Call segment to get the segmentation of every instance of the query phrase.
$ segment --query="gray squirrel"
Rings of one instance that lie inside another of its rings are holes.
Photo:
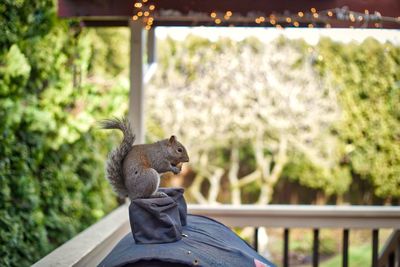
[[[109,154],[106,169],[106,175],[115,192],[121,197],[128,197],[132,200],[139,198],[163,197],[167,194],[158,191],[160,180],[160,174],[171,171],[175,174],[180,174],[182,163],[190,161],[185,148],[177,139],[173,134],[170,138],[150,144],[143,144],[133,145],[135,137],[131,130],[130,123],[127,118],[119,119],[114,119],[102,120],[100,123],[103,129],[118,129],[122,131],[123,135],[123,139],[120,145]]]

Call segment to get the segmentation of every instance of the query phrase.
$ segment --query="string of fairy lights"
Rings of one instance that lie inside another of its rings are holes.
[[[279,28],[290,27],[321,27],[332,28],[331,22],[351,22],[350,28],[364,28],[372,25],[377,28],[381,28],[384,23],[396,23],[400,25],[400,17],[393,17],[383,16],[377,11],[371,12],[368,10],[361,12],[350,11],[347,7],[337,8],[319,11],[314,7],[307,11],[300,11],[296,13],[292,13],[286,12],[282,14],[274,14],[266,15],[258,12],[250,12],[245,16],[239,13],[235,14],[229,10],[222,12],[211,11],[210,13],[198,12],[191,12],[184,16],[177,11],[173,10],[161,10],[155,13],[156,7],[154,3],[149,3],[149,0],[142,0],[134,2],[134,14],[131,20],[138,21],[142,21],[145,29],[150,30],[154,23],[155,17],[159,17],[166,21],[182,20],[183,19],[190,21],[193,26],[197,23],[205,24],[211,26],[233,26],[237,24],[244,25],[256,25]]]
[[[135,12],[133,16],[132,15],[132,20],[136,21],[140,19],[142,20],[145,26],[144,26],[146,30],[150,30],[152,26],[154,21],[154,17],[153,14],[155,9],[155,5],[153,4],[148,4],[148,0],[142,0],[134,3]]]

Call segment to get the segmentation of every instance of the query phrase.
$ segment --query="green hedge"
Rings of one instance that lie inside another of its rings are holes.
[[[393,197],[400,197],[400,65],[400,47],[389,43],[382,44],[371,38],[360,44],[354,43],[344,45],[327,39],[322,39],[315,50],[320,56],[316,64],[323,75],[329,75],[340,90],[338,99],[343,109],[342,120],[337,124],[335,129],[344,147],[345,152],[341,163],[347,166],[354,177],[358,177],[369,182],[372,186],[371,190],[377,196],[390,201]]]
[[[345,195],[347,201],[359,204],[371,204],[378,200],[396,203],[400,196],[400,70],[400,46],[389,43],[381,43],[371,38],[367,39],[361,43],[351,43],[347,44],[335,42],[328,38],[322,38],[316,46],[310,46],[299,40],[291,41],[282,39],[283,43],[298,47],[303,53],[305,58],[312,59],[315,67],[321,75],[327,78],[338,90],[338,99],[342,112],[341,117],[332,130],[340,139],[338,152],[341,156],[340,163],[328,171],[319,169],[300,156],[295,154],[286,167],[284,174],[292,180],[296,180],[305,186],[322,190],[329,195],[332,194]],[[363,197],[360,193],[360,187],[365,187]]]
[[[93,31],[80,32],[73,21],[61,21],[56,18],[54,2],[50,0],[30,1],[7,0],[0,3],[0,25],[1,29],[0,42],[0,266],[28,266],[100,218],[116,206],[116,199],[104,177],[104,164],[107,153],[117,137],[101,131],[96,127],[96,121],[109,116],[121,116],[126,111],[127,93],[127,85],[102,86],[87,82],[94,77],[94,71],[102,69],[106,72],[110,65],[98,66],[98,62],[106,62],[107,55],[111,53],[106,46],[101,45],[102,36]],[[113,66],[116,73],[121,70]]]

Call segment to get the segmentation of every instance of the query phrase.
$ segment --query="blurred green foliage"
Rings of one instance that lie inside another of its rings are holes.
[[[302,185],[306,187],[322,190],[327,195],[337,194],[341,195],[348,191],[351,180],[351,174],[348,168],[345,166],[336,165],[329,168],[323,168],[314,164],[299,153],[293,153],[288,164],[285,166],[284,175],[292,181],[298,181]]]
[[[400,196],[400,55],[400,47],[389,43],[382,44],[371,38],[359,43],[343,44],[324,37],[316,46],[310,46],[301,41],[289,41],[281,40],[282,43],[288,42],[303,52],[305,58],[312,58],[315,67],[318,71],[338,88],[338,98],[342,111],[342,117],[331,130],[339,137],[340,143],[338,149],[341,159],[340,164],[328,170],[317,167],[300,155],[294,155],[285,169],[285,176],[298,181],[305,186],[322,190],[329,195],[334,194],[342,195],[347,192],[352,181],[356,178],[364,179],[370,186],[369,190],[377,197],[388,200]],[[362,199],[356,201],[362,204]]]
[[[400,196],[400,51],[400,47],[388,43],[382,44],[371,38],[360,44],[353,43],[345,45],[333,42],[328,39],[322,39],[315,49],[318,54],[316,64],[322,75],[329,76],[339,89],[339,101],[343,110],[342,120],[338,122],[334,130],[336,131],[344,148],[342,163],[353,175],[370,181],[373,186],[372,190],[378,196],[385,199]]]
[[[22,0],[16,1],[7,0],[0,3],[0,113],[0,266],[28,266],[99,219],[116,206],[116,199],[104,177],[104,164],[106,156],[118,137],[101,131],[96,127],[96,121],[111,116],[121,116],[127,110],[126,101],[127,85],[123,80],[104,86],[107,77],[102,75],[100,80],[96,73],[109,73],[115,75],[121,72],[124,61],[120,62],[114,55],[118,54],[120,46],[116,46],[114,50],[110,43],[116,43],[121,36],[117,33],[112,37],[107,31],[99,32],[88,30],[82,32],[75,21],[61,21],[57,19],[53,0],[27,1]]]
[[[284,176],[305,186],[321,190],[328,195],[347,195],[347,199],[357,204],[372,204],[372,199],[368,198],[370,203],[365,203],[358,192],[349,191],[351,183],[360,179],[365,181],[369,191],[378,198],[387,200],[389,204],[393,198],[399,198],[400,194],[400,53],[400,47],[389,43],[381,43],[371,38],[367,39],[361,43],[351,43],[347,44],[335,42],[328,38],[322,38],[316,46],[311,46],[300,40],[287,40],[283,38],[279,40],[281,45],[290,45],[295,47],[304,54],[304,59],[311,59],[314,63],[315,68],[338,89],[338,101],[342,110],[341,118],[334,126],[332,130],[338,137],[340,141],[337,148],[341,160],[339,164],[329,169],[319,168],[300,154],[293,154],[289,163],[285,168]],[[357,195],[360,199],[354,199],[351,195]],[[354,190],[360,189],[355,186]]]

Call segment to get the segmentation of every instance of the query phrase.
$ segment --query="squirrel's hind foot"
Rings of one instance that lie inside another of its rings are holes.
[[[168,195],[166,193],[162,192],[157,192],[153,193],[150,197],[151,198],[157,198],[168,197]]]

